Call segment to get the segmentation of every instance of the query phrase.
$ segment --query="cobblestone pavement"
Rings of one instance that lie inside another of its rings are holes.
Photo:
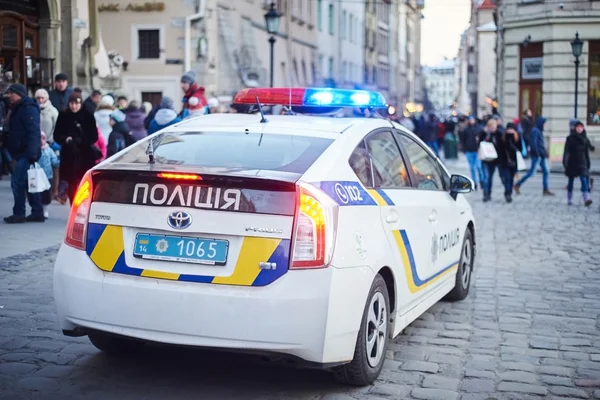
[[[539,178],[522,187],[524,193],[511,204],[505,204],[497,194],[493,203],[483,204],[478,193],[470,195],[478,223],[478,255],[472,291],[467,300],[459,303],[439,303],[412,324],[390,346],[383,374],[373,386],[358,389],[338,386],[326,372],[301,370],[265,362],[258,358],[181,348],[151,347],[135,358],[111,358],[96,351],[85,338],[66,338],[57,330],[51,291],[51,270],[56,247],[0,259],[0,399],[165,399],[317,399],[321,400],[382,399],[600,399],[600,216],[596,191],[594,208],[586,209],[580,204],[567,208],[564,193],[565,179],[552,175],[557,198],[542,198]]]

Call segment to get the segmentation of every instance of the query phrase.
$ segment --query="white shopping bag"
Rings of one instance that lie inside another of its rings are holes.
[[[28,171],[28,193],[40,193],[50,189],[51,185],[47,177],[45,172],[37,162],[30,167]]]
[[[517,169],[519,171],[527,171],[528,169],[524,159],[521,153],[522,152],[517,151],[516,153]]]
[[[478,158],[483,161],[491,161],[496,160],[498,156],[495,147],[493,143],[484,141],[480,143],[478,151]]]

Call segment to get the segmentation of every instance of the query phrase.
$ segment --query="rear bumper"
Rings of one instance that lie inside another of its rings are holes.
[[[68,331],[84,328],[152,341],[173,344],[281,353],[295,356],[307,361],[322,364],[346,362],[351,360],[363,310],[373,273],[369,267],[344,269],[332,268],[306,271],[290,271],[274,283],[263,287],[246,287],[173,281],[104,272],[95,266],[85,252],[63,245],[58,255],[54,272],[54,295],[61,329]]]

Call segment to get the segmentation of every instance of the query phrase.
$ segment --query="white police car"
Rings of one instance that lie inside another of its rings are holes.
[[[384,364],[386,343],[440,299],[461,300],[467,296],[474,262],[475,226],[470,206],[461,193],[472,191],[471,179],[449,173],[429,149],[407,129],[382,118],[333,118],[300,115],[272,116],[219,114],[188,120],[166,129],[113,156],[86,174],[76,195],[63,244],[57,258],[54,273],[54,290],[60,325],[66,336],[88,335],[95,347],[108,352],[128,351],[150,342],[279,353],[333,370],[336,377],[345,383],[363,385],[375,380]],[[236,95],[235,103],[289,104],[295,107],[319,106],[377,108],[386,104],[378,93],[329,89],[278,89],[247,89]]]

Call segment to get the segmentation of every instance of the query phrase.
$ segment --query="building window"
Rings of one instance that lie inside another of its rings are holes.
[[[328,68],[328,77],[329,79],[333,79],[334,77],[334,61],[333,57],[329,57]]]
[[[164,58],[165,38],[164,25],[149,25],[143,24],[137,25],[133,24],[131,27],[131,48],[132,60],[158,61]]]
[[[331,3],[330,2],[328,9],[328,30],[330,35],[334,35],[334,5]]]
[[[160,56],[160,31],[156,29],[142,29],[138,31],[138,59],[158,59]]]
[[[589,46],[589,63],[588,102],[588,113],[587,119],[588,124],[596,125],[600,125],[600,41],[590,41]]]
[[[318,0],[317,3],[317,27],[319,31],[322,31],[322,0]]]
[[[347,17],[347,12],[344,10],[342,13],[342,18],[340,30],[340,34],[342,39],[346,39],[346,35]]]

